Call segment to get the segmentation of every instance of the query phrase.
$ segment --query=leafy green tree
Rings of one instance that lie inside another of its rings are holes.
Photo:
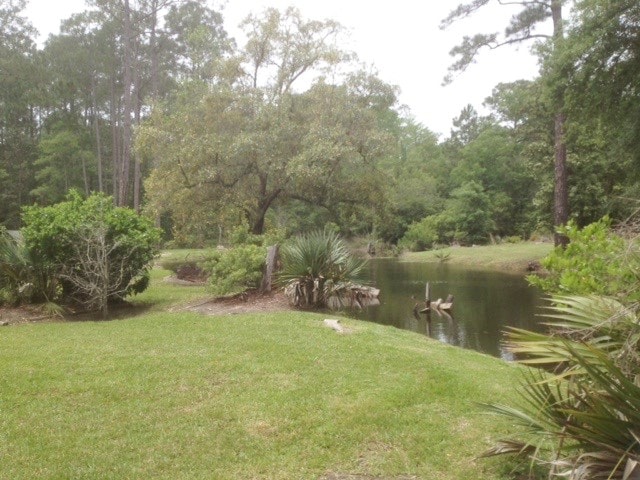
[[[450,221],[454,229],[454,239],[466,244],[483,244],[487,242],[490,234],[493,230],[494,226],[491,216],[490,198],[484,191],[481,185],[474,181],[468,181],[452,192],[450,201],[449,199],[444,214]]]
[[[383,209],[378,210],[379,216],[377,221],[378,233],[384,241],[395,243],[403,236],[410,225],[429,215],[435,214],[444,208],[443,186],[449,182],[449,172],[442,148],[438,144],[438,136],[410,119],[399,119],[399,128],[395,135],[397,139],[397,152],[393,152],[378,162],[379,169],[384,173],[389,191]]]
[[[479,183],[489,198],[489,212],[494,224],[493,233],[503,236],[518,234],[526,239],[534,228],[531,212],[531,203],[537,189],[534,175],[532,170],[523,158],[521,148],[513,137],[513,132],[503,127],[486,127],[478,136],[460,151],[461,159],[459,164],[451,173],[459,182],[474,181]]]
[[[553,117],[553,108],[546,99],[546,89],[541,78],[533,81],[520,81],[498,84],[493,90],[492,95],[485,100],[484,104],[491,108],[491,115],[503,129],[504,138],[498,145],[505,141],[512,146],[513,156],[504,167],[507,176],[505,180],[506,190],[516,213],[513,223],[513,231],[509,234],[516,234],[526,238],[531,230],[552,231],[553,227],[554,178],[553,167],[553,146],[554,130],[548,119]],[[503,231],[504,221],[497,219],[499,231]],[[528,209],[523,205],[529,201]],[[575,175],[570,178],[575,180]]]
[[[87,134],[83,135],[78,127],[75,132],[64,128],[42,137],[39,144],[39,156],[34,165],[37,170],[35,177],[39,185],[30,194],[41,204],[51,204],[63,200],[67,192],[74,187],[81,190],[87,195],[94,189],[95,169],[95,161],[93,153],[90,149]]]
[[[331,43],[340,30],[334,22],[305,21],[294,8],[281,13],[271,9],[266,11],[264,19],[249,17],[245,25],[250,28],[248,42],[242,54],[244,70],[237,71],[238,76],[211,89],[190,83],[170,114],[158,111],[140,132],[139,151],[145,158],[156,158],[157,168],[152,172],[147,185],[151,206],[159,212],[168,204],[172,210],[193,209],[188,205],[176,205],[191,196],[206,200],[206,205],[220,214],[238,212],[244,215],[253,233],[263,233],[268,212],[280,202],[295,200],[335,211],[340,205],[359,204],[370,205],[378,199],[375,160],[385,152],[388,138],[378,124],[378,114],[371,104],[374,92],[366,77],[352,77],[342,85],[331,85],[319,79],[304,92],[294,92],[294,85],[304,73],[328,68],[341,61],[344,56]],[[376,97],[376,108],[380,107],[380,97]]]
[[[554,225],[560,226],[565,224],[569,219],[566,129],[567,114],[565,102],[566,81],[568,77],[568,71],[571,65],[563,54],[565,33],[562,10],[565,0],[524,0],[510,3],[520,5],[522,9],[513,16],[502,37],[499,33],[477,34],[472,37],[466,35],[460,44],[452,49],[451,54],[458,57],[450,68],[451,72],[462,72],[472,63],[483,48],[497,48],[505,45],[516,44],[542,38],[547,40],[546,48],[542,48],[544,62],[543,75],[547,81],[548,97],[553,108],[554,142]],[[488,4],[490,0],[475,0],[468,3],[459,5],[441,23],[445,27],[455,21],[468,16]],[[549,19],[553,20],[553,33],[546,35],[537,32],[535,27]],[[566,245],[566,238],[556,234],[555,240],[556,244]],[[447,80],[452,80],[450,75]]]
[[[574,138],[580,155],[575,166],[579,180],[575,185],[572,197],[578,202],[577,217],[583,226],[606,213],[621,221],[632,214],[637,207],[636,199],[640,177],[638,154],[640,145],[637,134],[638,108],[640,101],[638,93],[638,61],[640,53],[636,40],[637,36],[639,8],[637,2],[622,0],[617,2],[588,0],[575,2],[573,9],[575,21],[568,30],[567,48],[569,60],[576,66],[567,84],[567,101],[572,117],[580,120],[579,124],[568,131],[569,136]]]
[[[219,69],[218,64],[225,54],[230,52],[233,45],[223,27],[222,15],[208,7],[205,3],[198,1],[173,2],[164,19],[164,26],[159,39],[164,55],[171,54],[177,79],[194,79],[208,82],[214,80]]]

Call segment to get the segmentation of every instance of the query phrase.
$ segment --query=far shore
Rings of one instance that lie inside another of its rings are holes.
[[[553,244],[549,242],[520,242],[481,246],[461,247],[456,246],[421,252],[408,252],[401,255],[400,261],[434,263],[443,262],[475,268],[492,269],[526,273],[538,268],[541,260],[553,251]]]

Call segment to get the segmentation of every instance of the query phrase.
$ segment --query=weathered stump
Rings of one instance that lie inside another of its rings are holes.
[[[271,292],[272,288],[272,282],[273,276],[278,267],[279,259],[279,245],[273,245],[268,248],[265,267],[261,283],[260,290],[261,293],[267,293]]]

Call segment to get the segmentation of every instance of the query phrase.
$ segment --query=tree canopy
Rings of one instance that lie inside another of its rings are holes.
[[[396,244],[405,236],[425,235],[403,243],[422,246],[453,241],[479,243],[503,237],[546,235],[571,218],[581,227],[608,214],[614,222],[633,213],[640,190],[638,115],[638,5],[630,0],[522,1],[508,2],[515,13],[500,32],[469,32],[452,52],[451,75],[460,73],[485,50],[528,41],[541,66],[538,78],[498,84],[483,105],[467,105],[453,122],[450,134],[442,139],[419,123],[397,101],[399,90],[379,77],[373,68],[359,64],[355,53],[343,50],[345,30],[337,21],[306,19],[295,9],[254,11],[242,24],[246,37],[241,46],[225,31],[223,14],[203,0],[90,0],[86,10],[63,20],[60,31],[37,48],[34,30],[22,14],[26,1],[14,0],[0,7],[0,223],[9,228],[20,228],[20,207],[34,203],[46,205],[61,201],[69,188],[112,195],[116,203],[155,215],[169,237],[184,245],[217,242],[240,224],[254,233],[277,227],[291,234],[329,226],[346,234],[366,235]],[[476,0],[460,4],[441,24],[463,21],[492,1]]]

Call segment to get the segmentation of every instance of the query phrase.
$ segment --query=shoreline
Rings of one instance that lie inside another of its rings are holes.
[[[463,247],[457,246],[421,252],[405,252],[398,258],[402,262],[445,263],[480,269],[501,270],[507,272],[527,274],[531,273],[530,265],[537,264],[553,250],[553,244],[549,242],[523,242],[519,243],[509,243],[494,245]]]

